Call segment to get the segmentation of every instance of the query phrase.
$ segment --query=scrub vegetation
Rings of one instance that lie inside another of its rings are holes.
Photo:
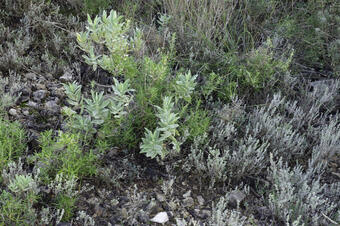
[[[151,225],[162,222],[169,225],[340,225],[340,3],[335,0],[296,1],[292,0],[147,0],[124,1],[118,0],[71,0],[65,1],[43,0],[5,0],[0,6],[0,225]]]

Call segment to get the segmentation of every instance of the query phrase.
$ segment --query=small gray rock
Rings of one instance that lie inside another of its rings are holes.
[[[47,90],[46,86],[44,85],[46,84],[37,83],[35,85],[34,83],[34,88],[37,90]]]
[[[127,208],[122,208],[121,211],[121,217],[122,215],[123,219],[127,219],[129,217],[128,212],[126,209]]]
[[[229,202],[228,202],[232,207],[236,207],[238,203],[241,204],[243,200],[244,200],[246,196],[243,192],[236,190],[229,193]]]
[[[197,200],[199,204],[199,205],[203,206],[205,201],[203,197],[200,195],[198,197],[197,195]]]
[[[162,194],[157,193],[156,196],[158,201],[160,202],[164,202],[166,199],[166,197]]]
[[[8,113],[13,116],[16,117],[18,117],[18,114],[17,110],[12,108],[13,109],[10,109]]]
[[[53,87],[49,90],[51,91],[51,96],[55,96],[62,99],[63,97],[64,99],[65,93],[64,88],[62,87],[57,88],[59,87]]]
[[[58,102],[54,100],[52,101],[47,101],[45,104],[45,108],[49,111],[53,113],[58,113],[60,110],[60,106],[56,103]]]
[[[33,93],[33,99],[38,102],[39,102],[46,98],[48,93],[48,91],[46,90],[38,90],[34,92]]]
[[[183,193],[183,197],[186,198],[191,196],[191,190],[188,190],[184,195]]]
[[[44,74],[44,77],[48,80],[52,80],[53,79],[53,75],[51,73],[48,73]]]
[[[167,222],[168,220],[169,222],[169,218],[166,212],[161,212],[157,214],[156,213],[156,217],[155,215],[152,219],[149,220],[152,222],[163,224]]]
[[[37,103],[32,101],[29,101],[27,105],[29,107],[36,109],[39,107]]]
[[[192,197],[188,197],[183,200],[183,205],[186,207],[190,207],[194,205],[194,199]]]
[[[104,214],[105,216],[105,209],[103,208],[98,204],[96,206],[95,204],[94,212],[95,210],[95,215],[99,217],[103,216]]]
[[[24,110],[23,113],[23,115],[28,116],[30,115],[28,114],[30,114],[28,110]]]

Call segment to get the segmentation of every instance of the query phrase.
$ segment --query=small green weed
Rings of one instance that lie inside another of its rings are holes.
[[[10,122],[6,120],[0,118],[0,172],[9,162],[14,161],[21,157],[24,152],[26,148],[25,138],[26,139],[25,131],[23,130],[18,122]]]
[[[33,225],[36,219],[36,215],[35,211],[33,207],[34,202],[31,202],[27,199],[23,199],[19,197],[17,197],[10,193],[3,190],[0,196],[0,222],[5,223],[2,225]]]
[[[62,209],[64,210],[64,214],[62,220],[66,222],[70,221],[74,214],[75,205],[76,199],[77,201],[76,197],[70,197],[66,195],[61,194],[57,197],[56,202],[56,204],[55,205],[57,209]]]
[[[80,142],[79,135],[75,134],[66,133],[60,132],[58,137],[55,139],[52,138],[52,131],[46,131],[41,134],[41,138],[39,139],[41,147],[41,151],[36,153],[35,155],[30,158],[30,162],[35,162],[35,165],[39,167],[41,173],[41,177],[44,182],[47,183],[59,173],[62,173],[70,178],[73,177],[81,178],[88,175],[94,175],[96,172],[97,157],[93,153],[91,150],[87,152],[81,150],[79,142]]]

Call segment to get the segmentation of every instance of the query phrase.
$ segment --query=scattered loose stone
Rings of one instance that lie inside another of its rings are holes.
[[[183,205],[186,207],[190,207],[194,205],[194,199],[192,197],[188,197],[183,200]]]
[[[152,222],[163,224],[167,222],[168,220],[169,222],[169,220],[168,216],[166,212],[161,212],[157,214],[151,219],[149,220]]]
[[[128,217],[128,213],[126,209],[127,208],[122,208],[121,210],[121,214],[124,219],[127,219]]]
[[[64,98],[65,94],[64,88],[62,87],[57,88],[59,87],[52,87],[50,88],[51,94],[51,96],[55,96],[61,99],[62,98]]]
[[[24,87],[21,91],[21,96],[20,97],[30,98],[28,97],[31,95],[32,91],[30,88],[31,87]]]
[[[44,99],[46,98],[48,92],[46,91],[48,90],[38,90],[34,92],[33,93],[33,99],[38,102],[39,102]]]
[[[55,114],[56,113],[58,113],[60,109],[60,106],[58,105],[56,100],[52,100],[54,101],[47,101],[45,104],[45,108],[49,111]]]
[[[191,195],[191,190],[188,191],[184,194],[183,195],[184,198],[190,197]]]
[[[38,104],[36,102],[30,101],[29,101],[27,105],[29,107],[36,109],[38,108]]]
[[[45,84],[38,83],[34,85],[36,90],[46,90],[47,89]]]
[[[156,196],[158,201],[160,202],[164,202],[166,199],[166,198],[163,194],[157,193]]]
[[[24,110],[23,113],[23,115],[28,116],[29,116],[29,111],[28,110]]]
[[[246,195],[242,192],[237,190],[230,192],[229,197],[229,203],[232,207],[236,207],[238,203],[241,204],[241,202],[245,199]]]
[[[197,195],[197,200],[199,204],[199,205],[203,206],[205,201],[203,197],[200,195],[198,197]]]
[[[96,204],[94,209],[95,211],[95,215],[101,217],[99,216],[103,216],[105,211],[104,208],[102,208],[98,203],[97,206]]]
[[[51,73],[48,73],[44,74],[44,77],[48,80],[52,80],[53,79],[53,75]]]
[[[19,116],[18,115],[17,110],[12,108],[12,109],[9,110],[9,114],[15,117]]]

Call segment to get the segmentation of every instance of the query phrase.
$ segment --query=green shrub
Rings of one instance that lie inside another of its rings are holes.
[[[33,207],[33,203],[34,205],[36,200],[30,199],[35,197],[27,197],[27,199],[23,199],[12,194],[9,192],[3,191],[0,195],[0,225],[33,225],[36,220],[37,215]]]
[[[197,75],[192,75],[190,71],[186,73],[177,73],[176,77],[172,79],[171,72],[171,67],[173,52],[171,43],[169,51],[164,49],[159,51],[156,59],[146,56],[138,54],[144,45],[140,29],[129,29],[130,21],[126,21],[113,10],[108,16],[104,10],[102,17],[95,16],[94,20],[88,17],[89,26],[87,32],[77,33],[77,40],[82,49],[88,54],[83,56],[87,63],[93,66],[94,71],[99,66],[108,71],[115,77],[120,78],[126,81],[121,83],[114,77],[115,85],[112,87],[113,95],[108,95],[108,100],[103,100],[103,93],[98,94],[94,91],[91,92],[93,101],[85,101],[84,107],[85,111],[81,110],[81,114],[86,113],[92,124],[97,124],[100,128],[115,112],[111,107],[110,112],[107,108],[110,99],[116,101],[115,107],[117,112],[124,110],[124,114],[127,112],[134,116],[132,125],[136,130],[134,136],[130,133],[134,130],[125,127],[124,132],[122,136],[124,139],[134,137],[140,140],[143,135],[144,128],[146,128],[146,132],[141,145],[142,152],[153,158],[159,155],[164,158],[168,152],[168,146],[170,146],[179,152],[179,143],[175,137],[179,135],[176,128],[180,126],[177,122],[179,118],[177,114],[183,114],[191,105],[191,100],[196,84]],[[71,104],[78,105],[81,98],[76,95],[77,89],[68,84],[69,88],[65,85],[66,90],[74,90],[74,95],[70,91],[68,95]],[[129,105],[132,97],[126,94],[134,90],[134,105],[131,111],[123,109]],[[98,106],[91,110],[86,106],[94,103],[96,98]],[[93,110],[96,110],[98,118],[93,115]],[[103,136],[108,137],[107,131]],[[84,115],[77,115],[77,117],[84,117]],[[111,127],[107,123],[106,128]],[[108,142],[102,142],[103,146]],[[159,112],[154,112],[156,108]],[[159,121],[157,126],[157,117]]]
[[[71,176],[61,173],[55,176],[55,177],[48,186],[52,193],[54,198],[53,199],[53,203],[56,208],[57,209],[62,210],[62,213],[60,218],[59,221],[67,221],[67,222],[71,220],[73,216],[75,207],[75,203],[78,197],[78,194],[82,192],[84,188],[80,190],[78,190],[77,184],[78,186],[77,179],[72,174]]]
[[[0,197],[0,225],[4,224],[9,225],[34,225],[34,224],[38,218],[38,215],[34,207],[38,203],[39,199],[39,191],[40,193],[39,183],[40,181],[38,175],[29,174],[23,171],[21,160],[20,159],[18,163],[12,162],[8,165],[8,168],[2,171],[3,185],[7,186],[7,189],[2,190]]]
[[[18,122],[11,122],[0,118],[0,171],[2,171],[2,169],[6,167],[9,162],[17,160],[18,158],[22,156],[26,148],[26,135],[24,130],[23,130]]]
[[[57,197],[56,205],[55,203],[55,205],[57,209],[62,209],[64,210],[64,214],[62,220],[67,222],[71,220],[73,216],[74,213],[73,212],[75,208],[76,197],[70,197],[66,195],[62,195],[62,194]]]
[[[207,110],[202,109],[201,104],[199,101],[197,104],[196,102],[196,107],[192,107],[192,108],[188,110],[182,118],[184,118],[183,126],[181,126],[180,130],[182,130],[181,134],[185,134],[186,129],[188,134],[187,140],[193,142],[197,136],[198,137],[199,137],[204,135],[209,129],[211,119]]]
[[[282,56],[278,57],[272,42],[269,38],[266,43],[248,53],[242,61],[236,56],[232,56],[229,64],[227,75],[224,75],[226,81],[223,85],[219,94],[220,97],[224,99],[230,100],[234,97],[248,94],[252,94],[264,90],[269,90],[273,89],[275,85],[280,85],[284,74],[289,73],[289,68],[292,61],[293,51],[289,50],[289,49],[282,53]]]
[[[57,138],[53,139],[52,136],[52,131],[47,131],[42,133],[39,140],[41,148],[41,151],[34,154],[30,159],[31,162],[35,162],[35,167],[39,169],[41,173],[41,177],[44,182],[47,183],[58,174],[62,173],[63,174],[70,178],[74,177],[79,178],[90,175],[94,175],[96,172],[97,157],[94,154],[92,150],[87,151],[83,151],[80,147],[80,143],[79,135],[75,134],[67,133],[60,132]]]

